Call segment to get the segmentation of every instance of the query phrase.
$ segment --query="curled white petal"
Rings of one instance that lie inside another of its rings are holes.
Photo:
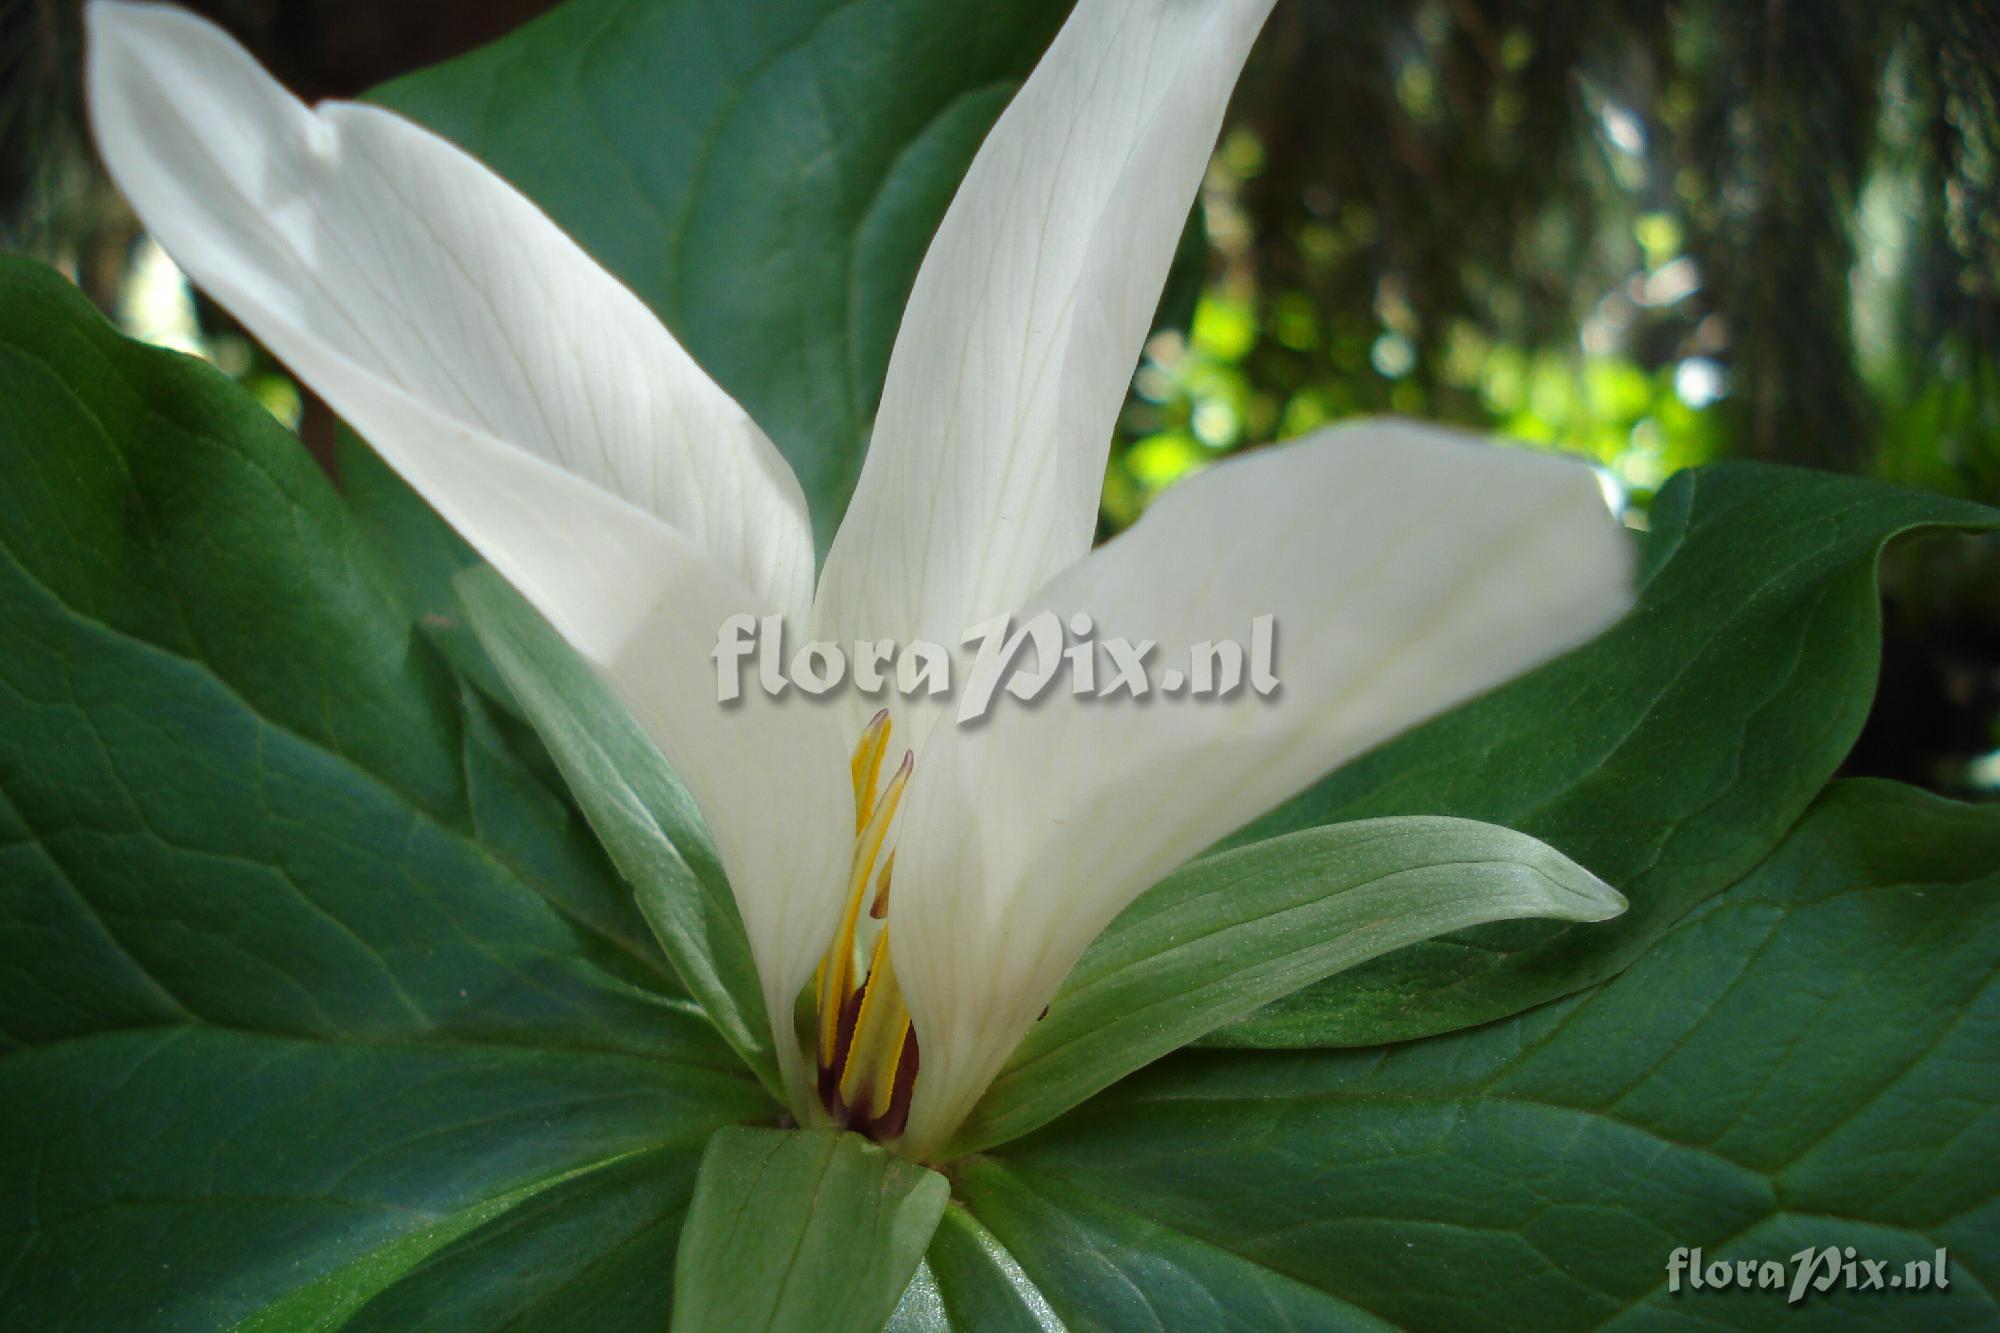
[[[709,826],[739,904],[782,1043],[789,1040],[790,1007],[839,911],[839,877],[852,829],[843,737],[825,709],[757,695],[720,707],[711,650],[728,616],[782,614],[802,628],[812,580],[812,547],[802,492],[773,446],[640,303],[509,185],[449,143],[383,110],[338,102],[308,110],[216,27],[170,7],[97,0],[90,7],[89,101],[98,139],[113,176],[167,251],[351,424],[561,632],[635,714],[687,784]],[[782,812],[785,836],[771,837],[773,812]]]
[[[719,704],[714,650],[721,625],[757,604],[749,589],[671,526],[574,476],[407,399],[393,406],[440,445],[410,459],[412,485],[443,500],[439,510],[457,529],[483,534],[482,551],[583,657],[636,717],[686,784],[710,830],[746,928],[782,1052],[789,1049],[791,1005],[835,923],[852,828],[852,799],[846,776],[847,741],[832,711],[794,692],[775,698],[748,688],[730,705]],[[321,376],[349,401],[372,408],[373,397],[400,394],[328,353]]]
[[[1084,947],[1130,901],[1182,861],[1336,766],[1423,720],[1594,636],[1630,607],[1633,551],[1588,468],[1544,455],[1485,446],[1440,429],[1386,422],[1348,426],[1221,465],[1165,494],[1138,525],[1050,582],[1022,612],[1088,613],[1098,642],[1157,640],[1146,698],[1081,699],[1061,687],[1026,705],[1004,697],[979,726],[938,726],[904,807],[892,949],[921,1044],[921,1067],[908,1135],[919,1151],[943,1141],[1050,998]],[[1274,617],[1278,689],[1264,699],[1246,681],[1231,698],[1167,697],[1156,688],[1167,666],[1186,670],[1197,642],[1249,642],[1255,617]]]
[[[611,492],[664,521],[756,592],[760,605],[802,617],[814,577],[811,538],[801,489],[775,448],[635,297],[510,185],[449,142],[387,111],[350,102],[303,106],[216,26],[170,6],[95,0],[89,7],[88,99],[96,137],[113,179],[173,259],[407,475],[415,458],[448,448],[395,406],[408,399]],[[402,394],[357,400],[326,377],[327,355]],[[469,465],[427,470],[426,498],[438,506]]]

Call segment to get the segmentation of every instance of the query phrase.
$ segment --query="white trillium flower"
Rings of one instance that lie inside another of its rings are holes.
[[[699,804],[741,911],[797,1115],[859,1123],[921,1158],[944,1145],[1099,931],[1172,868],[1354,755],[1595,635],[1630,605],[1630,550],[1587,467],[1394,421],[1344,426],[1220,465],[1168,491],[1130,532],[1091,550],[1107,443],[1235,79],[1273,0],[1083,0],[980,148],[926,255],[900,327],[863,473],[819,578],[802,488],[772,443],[639,301],[513,188],[458,147],[390,112],[358,103],[300,104],[216,27],[170,7],[99,0],[90,6],[89,101],[105,162],[146,225],[178,263],[342,415],[558,629],[651,734]],[[779,614],[800,638],[957,644],[970,626],[1044,611],[1089,614],[1102,636],[1157,641],[1161,661],[1274,616],[1284,683],[1271,699],[1092,701],[1061,691],[964,727],[909,699],[817,701],[757,694],[720,706],[712,650],[730,616]],[[819,1003],[815,1039],[800,1041],[791,1017],[809,987]]]

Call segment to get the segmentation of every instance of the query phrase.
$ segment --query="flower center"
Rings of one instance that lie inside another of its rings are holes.
[[[909,751],[879,794],[878,786],[892,728],[886,708],[871,719],[851,759],[856,815],[856,832],[845,906],[839,926],[816,974],[818,1093],[833,1121],[878,1139],[896,1139],[905,1125],[918,1063],[918,1042],[890,960],[888,914],[894,851],[882,856],[889,830],[914,764]],[[858,968],[863,902],[872,921],[880,921],[864,971]]]

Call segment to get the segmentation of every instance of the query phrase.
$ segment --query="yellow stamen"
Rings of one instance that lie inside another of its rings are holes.
[[[841,1101],[861,1122],[878,1120],[888,1111],[894,1092],[898,1064],[912,1023],[890,961],[887,926],[877,935],[864,994],[845,1068],[838,1083]]]
[[[839,927],[821,965],[818,976],[818,1058],[822,1069],[832,1069],[838,1053],[841,1012],[854,988],[854,951],[857,925],[867,887],[913,764],[913,756],[907,753],[882,796],[857,835],[845,907]],[[875,744],[886,745],[886,719],[881,740]],[[863,747],[870,746],[870,738],[864,736]],[[879,754],[873,763],[879,767]]]
[[[814,977],[820,1098],[837,1123],[872,1133],[901,1133],[897,1108],[899,1072],[906,1092],[916,1069],[916,1038],[899,983],[889,962],[887,920],[896,850],[884,850],[903,793],[913,769],[914,756],[907,752],[878,798],[877,789],[892,730],[888,713],[885,709],[870,720],[851,759],[857,828],[843,915]],[[857,969],[860,915],[865,903],[870,917],[885,923],[876,935],[866,968]]]
[[[864,830],[875,805],[875,794],[881,766],[887,750],[891,728],[889,713],[885,707],[876,714],[865,729],[851,760],[851,772],[854,794],[856,831],[857,837]]]

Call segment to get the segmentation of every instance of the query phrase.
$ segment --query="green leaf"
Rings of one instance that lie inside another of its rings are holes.
[[[1039,1133],[953,1171],[959,1199],[1070,1326],[1126,1326],[1150,1307],[1175,1328],[1221,1326],[1255,1294],[1301,1301],[1300,1287],[1403,1327],[1772,1327],[1797,1321],[1782,1292],[1666,1292],[1667,1260],[1676,1247],[1702,1247],[1706,1260],[1785,1259],[1807,1246],[1842,1246],[1895,1265],[1949,1250],[1951,1286],[1943,1291],[1832,1292],[1810,1298],[1825,1318],[1898,1327],[1985,1328],[2000,1317],[2000,1230],[1993,1226],[2000,1162],[1989,1148],[2000,1117],[2000,808],[1962,806],[1888,783],[1838,784],[1751,877],[1694,910],[1628,970],[1601,987],[1483,1027],[1385,1049],[1307,1052],[1190,1051],[1152,1066]],[[1345,1326],[1330,1310],[1310,1326]]]
[[[252,398],[197,361],[123,340],[55,273],[0,258],[0,1043],[0,1309],[19,1327],[224,1327],[261,1317],[284,1326],[332,1326],[532,1209],[549,1210],[632,1171],[677,1197],[662,1215],[676,1224],[699,1149],[715,1128],[775,1111],[678,985],[624,887],[568,807],[501,741],[485,697],[452,673],[415,624],[325,478]],[[664,1225],[651,1262],[658,1303],[675,1231]]]
[[[1686,911],[1743,875],[1776,845],[1836,769],[1856,738],[1873,700],[1882,636],[1875,568],[1883,546],[1898,534],[1926,528],[1994,529],[2000,515],[1984,507],[1845,477],[1735,462],[1675,477],[1659,494],[1642,551],[1643,583],[1637,611],[1599,640],[1347,766],[1229,841],[1233,846],[1309,826],[1392,814],[1447,814],[1515,827],[1546,841],[1624,892],[1632,909],[1608,927],[1505,923],[1415,946],[1298,993],[1209,1038],[1214,1044],[1286,1047],[1392,1042],[1491,1020],[1604,979],[1628,965]]]
[[[704,1154],[674,1270],[674,1329],[686,1333],[805,1329],[873,1333],[893,1311],[940,1222],[949,1188],[944,1178],[852,1134],[826,1130],[759,1130],[738,1128],[718,1132]]]
[[[658,1172],[681,1175],[681,1203],[703,1138],[717,1123],[755,1109],[756,1093],[741,1079],[634,1057],[442,1043],[373,1044],[280,1038],[206,1027],[165,1027],[84,1037],[19,1053],[0,1063],[0,1306],[19,1327],[160,1328],[329,1327],[398,1279],[429,1251],[578,1177],[641,1155]],[[671,1235],[655,1257],[654,1281],[663,1295]]]
[[[1195,862],[1143,895],[1086,950],[1045,1016],[1019,1047],[957,1135],[947,1156],[979,1151],[1033,1130],[1129,1073],[1267,1001],[1410,943],[1471,925],[1526,916],[1595,922],[1623,911],[1623,899],[1574,863],[1526,835],[1465,820],[1411,817],[1361,821],[1287,835]]]
[[[818,544],[824,551],[856,479],[896,327],[924,250],[979,142],[1067,13],[1069,0],[776,0],[747,7],[729,0],[575,0],[478,53],[386,86],[378,99],[460,143],[524,191],[654,309],[701,364],[759,421],[796,468],[812,507]]]
[[[680,976],[720,1032],[776,1095],[782,1096],[769,1021],[741,918],[697,807],[659,751],[630,714],[546,622],[496,572],[482,566],[459,577],[457,590],[475,632],[557,763],[575,796],[637,896],[641,908]]]

